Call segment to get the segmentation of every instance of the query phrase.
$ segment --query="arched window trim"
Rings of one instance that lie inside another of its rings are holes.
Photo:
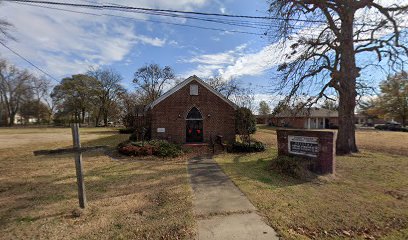
[[[201,112],[197,107],[193,106],[188,112],[186,118],[186,120],[203,120],[202,114]],[[194,109],[197,110],[197,111],[199,115],[200,116],[190,116],[189,118],[190,112],[191,114]]]

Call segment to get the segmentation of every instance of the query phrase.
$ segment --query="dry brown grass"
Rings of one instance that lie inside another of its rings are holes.
[[[72,137],[70,128],[2,128],[0,131],[0,149],[8,148],[12,148],[18,146],[26,145],[30,145],[47,146],[47,144],[57,143],[60,144],[63,142],[69,145],[70,143],[72,146]],[[116,133],[115,129],[105,128],[81,128],[81,141],[84,142],[96,139],[101,137],[105,135],[111,135]]]
[[[270,225],[274,227],[286,239],[408,239],[408,157],[386,153],[372,152],[364,149],[361,153],[350,156],[337,157],[336,162],[337,172],[335,176],[327,176],[309,181],[294,179],[273,171],[269,168],[277,155],[273,140],[267,143],[272,146],[266,152],[243,155],[231,154],[217,155],[216,160],[237,185],[248,197],[265,217]],[[274,135],[274,129],[262,129],[256,135],[257,139],[269,140]],[[370,132],[368,136],[373,136],[374,132]]]
[[[191,195],[186,168],[186,157],[172,160],[166,159],[148,158],[143,160],[133,159],[113,159],[100,152],[88,153],[84,155],[85,182],[88,201],[88,208],[78,217],[74,217],[72,213],[78,205],[74,162],[72,155],[46,156],[33,156],[33,150],[65,147],[71,144],[70,129],[49,129],[45,130],[31,129],[19,130],[7,129],[5,133],[2,128],[0,135],[0,139],[6,139],[12,134],[14,144],[0,149],[0,235],[2,239],[152,239],[184,239],[193,237],[194,221],[191,204]],[[83,142],[88,141],[85,145],[114,145],[128,137],[124,135],[116,135],[111,130],[97,129],[81,129]],[[40,139],[46,135],[47,141]]]
[[[377,131],[379,130],[356,130],[356,138],[357,144],[359,149],[380,152],[384,152],[388,153],[401,155],[408,156],[408,132]],[[275,129],[264,125],[258,125],[258,131],[255,133],[254,137],[270,146],[277,148],[277,140],[276,133]]]
[[[368,150],[372,151],[385,152],[393,154],[398,154],[408,156],[408,132],[393,132],[389,131],[367,130],[361,130],[356,132],[356,138],[357,144],[361,149]]]

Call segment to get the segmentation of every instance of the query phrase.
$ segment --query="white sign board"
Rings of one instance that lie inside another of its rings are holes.
[[[319,150],[318,138],[316,137],[295,136],[288,135],[288,152],[292,154],[308,156],[313,157],[317,157]]]
[[[157,132],[160,133],[165,133],[165,128],[157,128]]]

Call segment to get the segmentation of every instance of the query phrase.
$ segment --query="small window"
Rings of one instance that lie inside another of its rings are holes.
[[[199,85],[194,84],[190,85],[190,95],[198,95],[198,86]]]

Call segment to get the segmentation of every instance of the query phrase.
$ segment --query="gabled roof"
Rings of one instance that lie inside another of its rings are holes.
[[[217,96],[230,105],[235,109],[239,107],[236,104],[229,100],[225,97],[219,92],[217,91],[208,84],[195,75],[193,75],[188,78],[177,85],[165,93],[154,101],[147,105],[145,109],[147,110],[150,108],[152,108],[159,103],[164,100],[168,97],[187,85],[193,81],[197,81],[198,83]]]

